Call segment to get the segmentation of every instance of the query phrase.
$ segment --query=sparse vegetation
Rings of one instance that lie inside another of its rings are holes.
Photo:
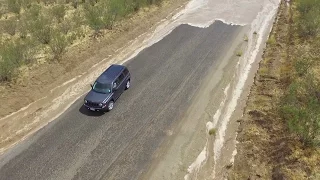
[[[236,56],[241,57],[243,53],[242,51],[238,51],[237,53],[236,51]]]
[[[209,131],[209,135],[214,136],[216,135],[216,129],[215,128],[211,128]]]
[[[247,42],[249,41],[247,40],[249,40],[247,35],[244,36],[244,41]]]
[[[0,75],[0,82],[6,81],[10,81],[14,75],[18,73],[17,69],[20,67],[21,63],[16,62],[17,57],[7,58],[13,55],[12,51],[20,46],[16,42],[26,45],[28,41],[37,42],[28,47],[28,52],[50,53],[41,57],[52,57],[60,61],[68,46],[76,40],[80,40],[91,35],[95,37],[103,34],[102,30],[107,29],[112,30],[116,22],[139,10],[142,7],[154,4],[158,5],[163,0],[85,0],[68,0],[64,1],[50,0],[45,0],[41,1],[35,0],[1,0],[0,15],[7,17],[0,21],[2,34],[6,34],[11,36],[4,36],[0,39],[0,43],[7,43],[11,44],[9,49],[4,46],[0,47],[1,68]],[[18,62],[28,63],[33,62],[22,58]],[[88,31],[89,28],[94,31]]]
[[[276,42],[275,36],[273,35],[271,35],[267,41],[267,44],[275,44]]]

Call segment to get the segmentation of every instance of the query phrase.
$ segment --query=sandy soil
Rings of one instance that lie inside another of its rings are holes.
[[[82,79],[82,84],[89,84],[93,79],[97,75],[102,71],[101,67],[101,63],[108,64],[108,62],[115,63],[126,58],[128,55],[133,53],[140,41],[144,40],[144,36],[152,32],[163,19],[169,18],[175,14],[179,9],[183,7],[187,0],[178,0],[176,1],[164,2],[162,7],[153,7],[144,9],[129,18],[118,23],[112,31],[105,31],[103,37],[96,39],[90,39],[69,49],[61,63],[53,63],[37,64],[31,67],[25,67],[23,75],[14,83],[0,85],[1,100],[6,103],[0,103],[0,153],[29,134],[35,131],[55,118],[62,112],[78,97],[89,89],[82,87],[78,89],[69,86],[77,82],[83,77],[96,70],[97,72],[89,78]]]

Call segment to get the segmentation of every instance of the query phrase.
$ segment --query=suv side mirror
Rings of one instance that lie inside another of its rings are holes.
[[[93,85],[91,84],[90,83],[90,87],[93,88]]]
[[[115,83],[113,83],[113,89],[116,89],[117,88],[117,84]]]

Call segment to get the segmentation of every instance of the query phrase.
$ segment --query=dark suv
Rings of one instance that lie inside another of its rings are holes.
[[[93,111],[110,111],[114,108],[114,103],[120,96],[124,91],[130,87],[130,74],[128,70],[125,66],[119,65],[111,65],[107,70],[100,75],[91,87],[90,92],[86,96],[84,100],[84,106]]]

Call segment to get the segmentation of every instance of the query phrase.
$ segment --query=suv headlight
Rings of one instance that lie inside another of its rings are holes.
[[[104,105],[101,103],[99,103],[99,106],[102,107]]]
[[[86,100],[84,100],[84,103],[87,104],[89,102]]]

